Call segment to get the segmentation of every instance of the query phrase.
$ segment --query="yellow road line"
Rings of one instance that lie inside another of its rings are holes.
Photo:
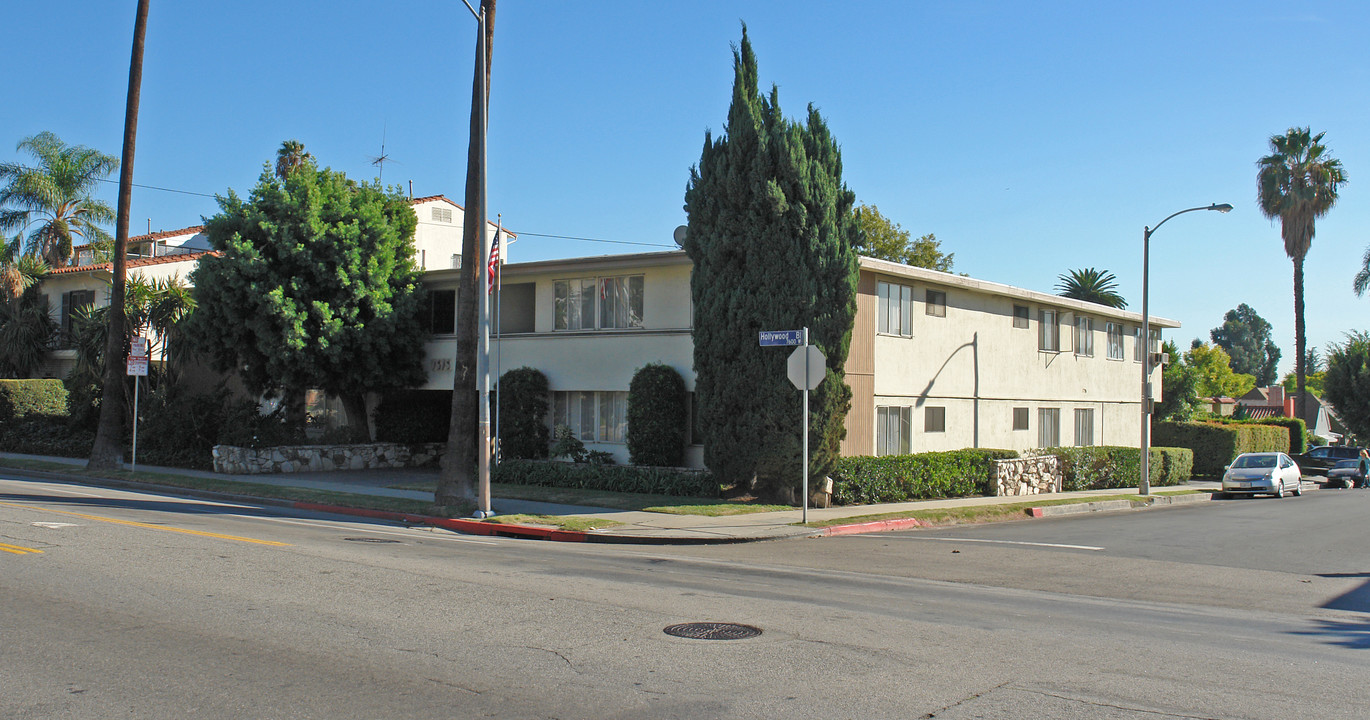
[[[9,545],[4,543],[0,543],[0,551],[9,552],[15,554],[26,554],[31,553],[42,554],[42,550],[13,545]]]
[[[54,513],[91,520],[147,529],[187,534],[206,537],[272,546],[289,546],[289,543],[256,539],[167,526],[156,525],[79,513],[48,508],[41,508],[25,505],[0,502],[0,506],[43,512]]]

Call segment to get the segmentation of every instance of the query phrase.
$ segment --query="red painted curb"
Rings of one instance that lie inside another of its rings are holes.
[[[926,526],[922,521],[912,518],[905,518],[827,527],[823,529],[823,536],[834,536],[903,530]]]
[[[1027,512],[1030,516],[1036,518],[1040,518],[1045,516],[1044,508],[1038,507],[1028,508]]]
[[[489,523],[476,520],[438,517],[331,505],[298,501],[292,504],[292,508],[372,518],[412,524],[427,525],[473,535],[531,538],[567,542],[586,542],[587,533],[547,528],[509,524]]]

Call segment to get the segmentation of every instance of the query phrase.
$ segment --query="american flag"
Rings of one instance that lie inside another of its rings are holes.
[[[487,294],[492,293],[495,286],[500,258],[500,227],[497,225],[496,233],[491,246],[488,267],[488,273]]]

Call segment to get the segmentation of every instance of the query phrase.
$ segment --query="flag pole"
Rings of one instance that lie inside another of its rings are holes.
[[[494,423],[494,452],[492,458],[492,464],[497,466],[502,458],[502,450],[500,430],[500,406],[502,402],[501,392],[502,366],[502,344],[501,340],[502,328],[501,318],[502,312],[502,267],[505,261],[504,250],[500,247],[495,272],[496,312],[495,316],[496,352],[495,384],[496,400]],[[502,214],[497,214],[496,242],[501,245]]]

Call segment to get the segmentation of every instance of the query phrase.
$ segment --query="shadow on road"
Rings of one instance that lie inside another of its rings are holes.
[[[245,505],[199,500],[150,500],[90,497],[74,497],[36,493],[0,493],[0,501],[39,503],[51,505],[61,505],[92,510],[101,508],[135,510],[192,515],[234,515],[252,517],[278,517],[311,518],[338,517],[319,512],[279,507]],[[348,515],[347,520],[354,523],[393,526],[398,524],[385,520]],[[154,521],[142,520],[150,524],[158,524]]]

